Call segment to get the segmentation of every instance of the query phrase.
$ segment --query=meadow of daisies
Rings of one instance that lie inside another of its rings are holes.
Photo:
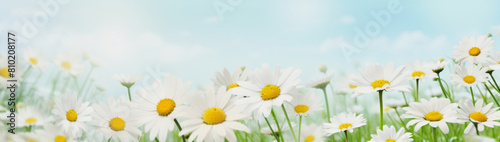
[[[260,68],[230,67],[235,70],[222,69],[209,78],[214,84],[199,91],[194,88],[189,81],[170,75],[155,80],[151,85],[131,92],[130,88],[139,87],[136,83],[141,80],[140,76],[117,74],[112,77],[123,86],[123,92],[104,92],[104,88],[94,83],[89,77],[94,69],[103,65],[87,54],[82,57],[71,53],[62,53],[50,58],[44,57],[40,50],[30,49],[20,52],[17,90],[16,105],[16,125],[15,134],[8,133],[9,107],[6,103],[0,105],[1,120],[0,141],[54,142],[79,141],[160,141],[205,141],[209,142],[240,141],[311,142],[327,141],[376,142],[445,141],[492,142],[500,140],[500,110],[499,112],[500,87],[495,79],[495,70],[500,69],[500,52],[494,53],[494,42],[491,36],[471,36],[456,42],[456,47],[448,47],[453,53],[453,58],[430,59],[426,61],[416,61],[396,67],[392,62],[382,64],[369,64],[352,73],[336,75],[324,65],[319,67],[318,78],[305,81],[299,80],[301,69],[264,64]],[[2,56],[0,64],[0,84],[6,86],[9,75],[6,58]],[[10,91],[3,86],[0,90],[1,102],[7,102]],[[58,67],[54,72],[47,72],[47,67]],[[39,88],[40,83],[50,87]],[[333,82],[335,76],[339,81]]]

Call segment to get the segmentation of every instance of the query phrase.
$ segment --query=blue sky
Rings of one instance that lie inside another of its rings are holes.
[[[426,1],[406,0],[354,1],[280,0],[275,1],[253,0],[240,0],[240,3],[232,4],[225,0],[179,1],[93,0],[88,1],[72,1],[59,5],[59,9],[54,16],[48,16],[48,21],[45,25],[37,27],[38,33],[24,42],[20,48],[30,47],[41,50],[49,60],[58,52],[68,50],[80,53],[86,51],[106,64],[104,68],[97,68],[92,76],[99,83],[108,87],[108,94],[125,93],[119,84],[110,77],[116,73],[149,76],[148,70],[158,68],[159,73],[168,73],[194,83],[193,87],[210,85],[208,78],[213,76],[213,72],[226,67],[231,70],[238,65],[253,69],[259,67],[264,63],[268,63],[272,66],[279,64],[283,67],[296,67],[303,71],[301,77],[304,81],[308,81],[321,74],[316,69],[321,64],[325,64],[338,75],[346,73],[357,73],[356,69],[367,63],[377,63],[384,64],[392,60],[399,66],[416,60],[431,61],[441,57],[451,57],[453,48],[464,36],[475,36],[493,33],[495,40],[499,41],[500,31],[500,2],[491,0],[481,1]],[[32,1],[9,1],[0,6],[0,31],[13,30],[19,32],[22,28],[24,18],[32,21],[32,17],[44,9],[38,3],[50,0],[34,0]],[[363,30],[367,24],[376,22],[376,18],[370,13],[388,10],[387,5],[394,2],[400,2],[401,13],[392,14],[387,26],[381,26],[380,31],[374,36],[369,38],[370,43],[347,59],[341,45],[348,44],[353,46],[357,28]],[[215,4],[231,9],[224,13],[222,18],[217,14]],[[5,39],[5,34],[1,34],[0,38]]]

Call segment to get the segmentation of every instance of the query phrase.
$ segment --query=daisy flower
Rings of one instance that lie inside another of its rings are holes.
[[[394,70],[394,64],[390,61],[383,69],[379,64],[373,65],[366,64],[366,71],[359,70],[361,76],[354,76],[353,81],[354,81],[353,85],[357,86],[357,92],[351,97],[356,97],[363,94],[371,93],[381,91],[400,91],[407,92],[412,89],[407,85],[403,85],[402,83],[408,80],[409,77],[403,73],[404,66],[400,66]]]
[[[51,141],[60,142],[76,142],[70,135],[64,132],[61,128],[54,125],[55,124],[47,123],[49,124],[44,124],[44,130],[40,131],[41,141],[45,141],[47,142]]]
[[[300,136],[300,142],[324,142],[325,140],[324,135],[323,137],[322,133],[321,129],[317,129],[321,127],[315,124],[311,124],[303,127]]]
[[[292,68],[288,68],[282,71],[278,65],[274,71],[275,72],[270,71],[269,65],[265,64],[262,66],[262,70],[256,69],[253,73],[249,75],[250,82],[248,81],[240,81],[237,83],[241,86],[237,88],[233,88],[232,93],[236,94],[240,94],[244,96],[248,96],[247,98],[243,98],[240,102],[244,104],[249,104],[248,108],[252,111],[256,110],[255,111],[255,116],[261,116],[268,117],[271,111],[273,105],[278,106],[282,105],[284,101],[291,101],[292,99],[291,92],[295,91],[296,85],[301,81],[296,78],[300,75],[301,71],[299,70],[293,70]]]
[[[29,132],[31,133],[24,132],[22,133],[18,133],[14,134],[17,135],[13,137],[13,141],[16,142],[37,142],[41,141],[40,135],[39,135],[37,131],[33,132]]]
[[[135,84],[139,79],[140,81],[140,77],[139,76],[135,76],[131,77],[131,76],[127,74],[128,75],[120,74],[115,74],[114,76],[113,74],[113,79],[114,79],[118,81],[124,86],[128,88],[129,88]]]
[[[2,86],[6,86],[8,78],[9,79],[11,79],[10,76],[9,68],[8,67],[7,60],[6,58],[8,57],[0,56],[0,85]]]
[[[94,110],[89,106],[89,102],[82,102],[82,100],[78,100],[76,94],[66,94],[55,100],[54,108],[52,111],[55,116],[56,126],[61,127],[65,133],[68,133],[75,137],[79,137],[82,135],[82,131],[85,132],[88,126],[85,124],[93,119],[90,115]]]
[[[239,81],[247,81],[248,73],[249,73],[248,70],[244,69],[241,67],[236,67],[234,70],[232,76],[230,73],[227,68],[224,68],[222,72],[215,72],[215,74],[216,78],[210,78],[210,80],[214,83],[215,87],[216,88],[220,88],[218,87],[223,86],[227,88],[227,90],[229,90],[233,88],[241,86],[240,85],[236,83]]]
[[[408,63],[405,68],[409,75],[411,75],[411,78],[415,80],[418,79],[428,78],[432,78],[437,77],[432,71],[432,70],[429,65],[429,63],[425,62],[422,63],[418,60],[414,62],[416,63]]]
[[[487,69],[485,68],[481,68],[480,66],[472,65],[468,66],[470,67],[465,67],[465,65],[461,64],[463,65],[456,65],[454,68],[456,72],[456,74],[451,74],[452,79],[451,82],[459,86],[472,87],[488,80],[488,74],[486,73]]]
[[[460,109],[458,112],[458,119],[463,122],[473,122],[468,125],[464,131],[465,134],[473,133],[475,132],[474,128],[475,128],[473,123],[476,123],[479,131],[483,131],[484,130],[484,126],[490,127],[492,128],[496,126],[500,126],[500,122],[497,122],[497,120],[500,120],[500,111],[496,111],[499,109],[497,108],[492,108],[493,104],[494,103],[490,103],[484,106],[483,105],[483,100],[481,99],[474,104],[471,100],[467,100],[463,103],[459,103]]]
[[[494,48],[493,43],[494,45],[494,41],[490,38],[485,35],[483,36],[475,37],[471,36],[470,38],[465,37],[460,41],[458,46],[454,46],[455,50],[453,52],[453,57],[456,61],[461,63],[462,64],[467,61],[471,62],[469,63],[480,64],[486,62],[488,53],[490,51]]]
[[[443,72],[444,68],[448,63],[448,61],[445,61],[443,57],[443,60],[439,60],[435,62],[430,62],[429,65],[430,68],[434,73],[439,74],[442,70]]]
[[[153,88],[147,88],[139,90],[138,94],[136,94],[136,98],[133,103],[135,110],[135,114],[136,119],[139,126],[145,125],[144,130],[149,132],[151,142],[156,137],[161,141],[165,141],[167,138],[168,132],[173,130],[175,125],[174,120],[181,115],[185,106],[186,98],[187,100],[186,94],[191,83],[183,83],[181,79],[170,75],[166,75],[163,82],[156,80],[153,84]]]
[[[320,72],[325,73],[326,73],[327,69],[327,66],[323,64],[318,67],[318,68]]]
[[[352,133],[354,129],[362,126],[366,125],[366,120],[363,116],[363,114],[357,115],[354,113],[345,114],[347,113],[342,113],[337,116],[330,118],[331,122],[332,123],[324,123],[323,126],[323,135],[328,136],[329,136],[335,133],[341,132],[348,131]]]
[[[97,127],[97,132],[104,132],[106,140],[111,139],[122,141],[130,141],[136,139],[142,133],[137,127],[136,123],[132,119],[130,111],[130,102],[126,100],[122,95],[117,101],[110,97],[107,104],[101,103],[92,105],[95,111],[92,117],[96,119],[91,123]]]
[[[57,53],[53,61],[56,65],[59,65],[62,70],[67,73],[69,73],[74,76],[78,76],[80,72],[84,67],[81,63],[81,58],[78,58],[78,56],[76,54],[68,52],[63,53],[65,54]]]
[[[45,118],[40,112],[40,110],[38,110],[32,107],[25,107],[20,109],[19,110],[19,118],[17,118],[21,121],[18,121],[17,125],[21,126],[19,127],[30,126],[40,126],[44,124],[45,123],[44,118]]]
[[[233,130],[236,130],[250,132],[249,128],[239,122],[250,117],[249,115],[244,114],[244,110],[245,106],[236,104],[230,102],[231,95],[227,91],[226,87],[221,86],[217,91],[212,87],[208,88],[203,96],[193,97],[188,112],[185,116],[188,119],[181,123],[184,128],[178,135],[185,135],[190,134],[188,141],[195,141],[200,142],[204,141],[209,142],[216,141],[214,142],[224,141],[224,138],[231,142],[236,142],[237,140]]]
[[[483,66],[485,66],[489,68],[491,70],[496,70],[500,69],[500,52],[496,52],[495,54],[490,54],[489,57],[490,57],[487,63],[483,64]]]
[[[339,93],[340,92],[348,94],[351,94],[355,92],[356,92],[357,86],[358,85],[353,85],[354,83],[353,79],[355,78],[355,75],[351,75],[353,74],[349,75],[345,78],[344,79],[344,80],[338,83],[337,82],[336,89]]]
[[[41,72],[43,72],[47,66],[48,64],[44,59],[44,57],[38,50],[29,48],[22,53],[24,53],[22,57],[24,61],[28,63],[28,64]]]
[[[447,122],[453,123],[457,123],[457,107],[458,105],[454,103],[450,103],[449,99],[443,98],[431,98],[429,101],[422,98],[420,102],[414,102],[410,103],[408,107],[402,108],[407,112],[400,117],[405,118],[411,118],[412,120],[408,122],[407,127],[416,124],[414,130],[417,131],[423,126],[428,124],[432,127],[439,127],[444,134],[447,134],[449,131],[448,127]]]
[[[331,79],[332,79],[334,75],[333,73],[330,73],[326,74],[306,84],[306,86],[313,88],[322,89],[323,89],[329,84]]]
[[[402,128],[400,128],[397,132],[394,126],[391,126],[389,127],[385,125],[382,127],[384,127],[383,130],[377,130],[377,134],[371,134],[372,139],[369,141],[367,142],[411,142],[413,141],[411,133],[405,133],[405,130]]]
[[[296,116],[294,115],[306,116],[310,115],[314,112],[323,109],[321,103],[321,98],[317,96],[313,93],[303,94],[298,93],[292,93],[292,97],[295,98],[290,102],[285,102],[285,107],[290,116],[291,115]]]

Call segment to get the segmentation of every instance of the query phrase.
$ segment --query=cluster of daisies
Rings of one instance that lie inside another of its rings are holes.
[[[383,67],[378,64],[367,64],[364,70],[360,69],[358,75],[350,74],[334,88],[330,81],[334,75],[328,72],[326,66],[319,66],[323,75],[317,79],[303,84],[299,78],[301,71],[293,68],[282,68],[278,65],[273,70],[267,63],[254,70],[238,67],[231,72],[225,68],[210,79],[214,84],[198,92],[190,90],[191,83],[170,75],[154,81],[150,87],[138,88],[137,92],[130,91],[141,78],[137,76],[123,75],[112,76],[127,89],[127,94],[116,98],[110,97],[105,101],[96,101],[96,95],[103,90],[98,86],[92,88],[89,76],[93,69],[103,65],[94,58],[85,53],[83,59],[90,61],[91,67],[85,78],[78,78],[84,68],[81,59],[71,53],[57,54],[53,61],[60,69],[45,96],[36,98],[35,92],[41,91],[31,84],[36,84],[41,75],[33,76],[32,70],[44,71],[50,64],[44,61],[40,53],[31,49],[25,52],[23,59],[29,66],[27,70],[21,73],[19,88],[30,98],[19,98],[23,100],[43,101],[48,98],[49,103],[38,106],[28,105],[22,101],[17,101],[19,132],[14,135],[0,131],[0,137],[10,141],[53,141],[57,142],[76,141],[185,141],[209,142],[238,141],[271,141],[284,142],[288,141],[303,142],[332,141],[406,142],[417,141],[469,141],[469,139],[498,140],[494,131],[500,124],[499,104],[496,98],[500,93],[500,89],[492,73],[500,67],[500,53],[490,54],[494,47],[492,38],[487,36],[463,38],[453,53],[453,69],[450,84],[442,79],[443,72],[449,63],[443,59],[433,62],[424,62],[416,61],[396,68],[392,62]],[[5,84],[8,74],[3,60],[0,67],[0,82]],[[418,92],[427,86],[421,85],[426,79],[430,80],[436,91],[426,92]],[[363,106],[363,99],[368,97],[368,102],[378,103],[377,107]],[[393,96],[400,93],[401,99],[383,99]],[[378,114],[367,113],[370,108],[378,109]],[[372,97],[364,94],[378,94],[378,101]],[[0,112],[5,113],[7,106],[0,106]],[[315,89],[322,92],[321,96],[315,94]],[[366,138],[361,133],[372,133]],[[471,94],[463,97],[459,92]],[[1,124],[1,128],[6,130],[8,126]],[[0,90],[4,97],[7,90]],[[489,128],[492,132],[483,132]],[[494,138],[479,136],[486,135]]]

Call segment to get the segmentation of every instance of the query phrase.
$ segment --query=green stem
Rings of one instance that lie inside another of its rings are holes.
[[[179,130],[179,132],[183,130],[182,129],[178,121],[176,120],[178,119],[174,119],[174,121]],[[183,134],[182,136],[183,142],[186,142],[185,136]]]
[[[21,77],[23,80],[27,75],[27,73],[28,75],[32,67],[31,64]]]
[[[54,81],[53,80],[53,84],[50,95],[51,95],[51,98],[55,97],[54,96],[54,92],[56,88],[60,75],[60,73],[57,73],[57,75]]]
[[[447,92],[445,90],[441,80],[440,74],[437,74],[438,78],[438,80],[439,84],[444,96],[446,97],[444,98],[449,98],[451,103],[451,97],[448,97]]]
[[[78,92],[82,91],[81,90],[78,84],[77,79],[74,75],[73,78],[73,79],[76,86],[78,90]],[[81,94],[77,94],[79,95]]]
[[[295,141],[297,142],[297,139],[292,126],[288,116],[286,110],[283,103],[282,105],[281,105],[281,106],[284,114],[286,118],[287,122],[289,126]]]
[[[474,127],[475,127],[476,133],[479,137],[479,134],[480,136],[478,128],[478,124],[474,122],[470,122],[473,123]]]
[[[131,99],[130,87],[127,87],[128,94],[129,100],[129,101],[133,101]]]
[[[402,92],[405,102],[406,106],[408,106],[409,105],[405,94],[406,93]]]
[[[275,138],[277,142],[280,142],[280,140],[276,134],[276,133],[273,129],[271,125],[266,117],[264,117],[264,118],[270,129],[272,133],[272,134]]]
[[[475,104],[475,101],[473,92],[472,87],[470,87],[470,91],[473,104]]]
[[[276,125],[278,129],[278,132],[280,136],[282,142],[284,142],[283,134],[282,133],[281,129],[279,125],[279,123],[276,116],[274,112],[274,109],[272,109],[271,112],[271,114],[273,118],[275,121]]]
[[[404,129],[405,129],[406,132],[409,132],[407,128],[406,129],[406,125],[402,119],[398,110],[398,106],[397,108],[396,106],[395,111],[398,116],[398,117],[402,124]]]
[[[419,79],[416,79],[416,100],[414,101],[419,102]]]
[[[298,139],[300,142],[301,130],[302,117],[300,114],[299,119],[299,126],[298,135]]]
[[[327,119],[330,124],[330,114],[329,105],[327,97],[327,94],[324,86],[321,90],[323,91],[325,100],[326,108],[327,112],[327,116],[328,118]]]
[[[83,93],[81,92],[86,86],[87,80],[88,82],[89,77],[91,74],[93,70],[93,66],[91,66],[90,70],[87,75],[82,85],[81,86],[81,91],[80,89],[79,94]]]
[[[492,72],[489,72],[489,74],[493,81],[497,89],[500,89],[500,88],[492,74]]]
[[[383,129],[383,97],[382,99],[383,90],[379,90],[378,93],[379,91],[379,98],[380,114],[380,124],[379,126],[382,131]]]
[[[347,131],[344,131],[346,142],[349,142]]]
[[[487,83],[483,83],[485,87],[490,94],[497,105],[498,106],[500,106],[500,105],[496,99],[492,92],[486,84]]]
[[[500,93],[500,90],[494,86],[494,84],[490,81],[488,81],[491,86],[499,93]]]

